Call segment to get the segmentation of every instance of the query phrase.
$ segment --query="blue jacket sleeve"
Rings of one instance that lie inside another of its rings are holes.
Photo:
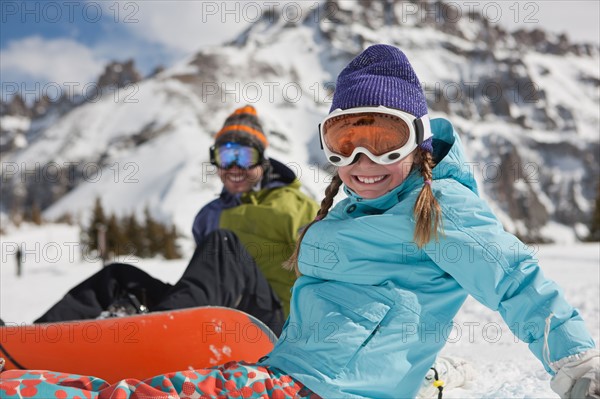
[[[220,224],[221,213],[225,209],[231,208],[240,205],[239,195],[233,195],[224,190],[223,190],[218,198],[208,203],[199,211],[194,220],[192,228],[192,233],[197,246],[203,241],[204,237],[219,228]]]
[[[538,263],[527,246],[505,230],[484,201],[466,187],[452,180],[436,180],[435,193],[442,209],[443,231],[437,244],[428,244],[424,249],[439,267],[448,273],[470,294],[484,305],[499,312],[513,333],[521,340],[528,343],[531,351],[541,361],[548,372],[554,373],[550,364],[560,359],[596,347],[594,342],[577,310],[567,303],[560,287],[554,282],[544,277]],[[450,258],[438,255],[444,252],[444,247],[452,247],[459,256]],[[550,329],[545,337],[545,328]]]
[[[216,228],[213,215],[208,211],[206,206],[199,211],[194,220],[192,228],[192,233],[197,247],[200,245],[203,239],[208,233]],[[218,216],[216,219],[218,226]]]

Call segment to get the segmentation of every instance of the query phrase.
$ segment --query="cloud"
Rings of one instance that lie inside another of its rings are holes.
[[[527,2],[515,2],[492,0],[475,1],[456,2],[452,1],[446,2],[453,8],[460,8],[465,19],[468,11],[475,11],[487,17],[492,24],[498,23],[510,31],[521,29],[531,30],[536,29],[541,29],[555,34],[566,33],[571,40],[589,42],[598,44],[600,35],[599,25],[600,3],[596,1],[582,0],[573,0],[563,3],[551,0],[542,0]]]
[[[104,60],[99,59],[91,49],[71,39],[62,38],[56,39],[45,39],[39,36],[31,36],[9,42],[5,49],[0,50],[0,69],[2,73],[2,80],[3,92],[9,84],[16,84],[21,91],[30,90],[36,90],[36,86],[56,85],[63,90],[67,89],[79,92],[83,86],[95,82],[103,69]]]
[[[575,1],[573,0],[560,6],[550,1],[542,1],[536,10],[539,10],[535,17],[545,29],[553,31],[557,33],[566,33],[569,38],[575,41],[581,41],[591,43],[600,44],[600,3],[596,1],[585,1],[587,0]]]
[[[164,46],[173,52],[186,55],[199,50],[202,46],[221,43],[234,37],[245,25],[243,19],[234,17],[222,19],[214,15],[208,15],[208,11],[214,5],[218,7],[227,6],[226,2],[221,3],[204,1],[154,1],[150,2],[138,2],[136,11],[131,11],[129,21],[123,21],[122,26],[141,39]],[[232,2],[230,8],[240,7],[239,2]]]
[[[295,20],[318,6],[323,0],[309,1],[305,0],[257,1],[219,1],[152,1],[135,3],[136,8],[129,10],[129,21],[122,21],[122,25],[140,38],[166,47],[171,51],[186,55],[197,51],[207,45],[217,45],[233,39],[251,24],[260,20],[261,16],[270,10],[279,9],[284,17],[290,20]],[[130,5],[134,3],[125,3]]]

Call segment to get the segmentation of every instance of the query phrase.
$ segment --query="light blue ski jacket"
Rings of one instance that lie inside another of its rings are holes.
[[[529,344],[529,348],[543,363],[548,372],[553,373],[548,363],[596,347],[577,311],[566,302],[558,286],[543,276],[537,261],[517,238],[506,232],[483,200],[479,197],[473,175],[464,157],[460,140],[447,120],[435,118],[432,122],[434,155],[437,160],[432,187],[442,209],[444,234],[420,250],[413,241],[414,226],[413,207],[424,180],[414,172],[396,189],[377,199],[362,199],[346,188],[348,198],[338,203],[324,220],[313,225],[303,239],[299,259],[300,277],[294,286],[290,314],[280,340],[262,364],[282,369],[324,398],[409,398],[415,396],[426,373],[450,334],[452,320],[469,294],[491,309],[498,311],[516,336]],[[548,347],[544,356],[545,327],[548,322],[550,328],[547,338]]]

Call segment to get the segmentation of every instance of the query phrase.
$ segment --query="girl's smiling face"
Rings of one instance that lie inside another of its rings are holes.
[[[342,166],[338,168],[338,173],[344,184],[362,198],[369,199],[373,199],[381,196],[392,190],[401,184],[406,178],[410,172],[414,161],[415,152],[409,153],[409,155],[395,163],[386,165],[381,165],[374,162],[364,154],[359,154],[356,162],[346,166]]]

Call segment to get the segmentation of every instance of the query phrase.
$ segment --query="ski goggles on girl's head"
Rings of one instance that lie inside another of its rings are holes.
[[[330,163],[336,166],[347,166],[356,160],[359,153],[363,153],[376,163],[384,165],[391,164],[400,160],[407,156],[425,140],[432,136],[428,115],[418,118],[406,112],[381,106],[376,107],[360,107],[344,110],[338,109],[333,112],[319,125],[321,145]]]
[[[235,166],[244,169],[249,169],[255,167],[263,162],[263,156],[259,150],[254,147],[231,142],[229,142],[216,146],[212,146],[210,149],[210,160],[212,164],[222,169],[229,169]]]

